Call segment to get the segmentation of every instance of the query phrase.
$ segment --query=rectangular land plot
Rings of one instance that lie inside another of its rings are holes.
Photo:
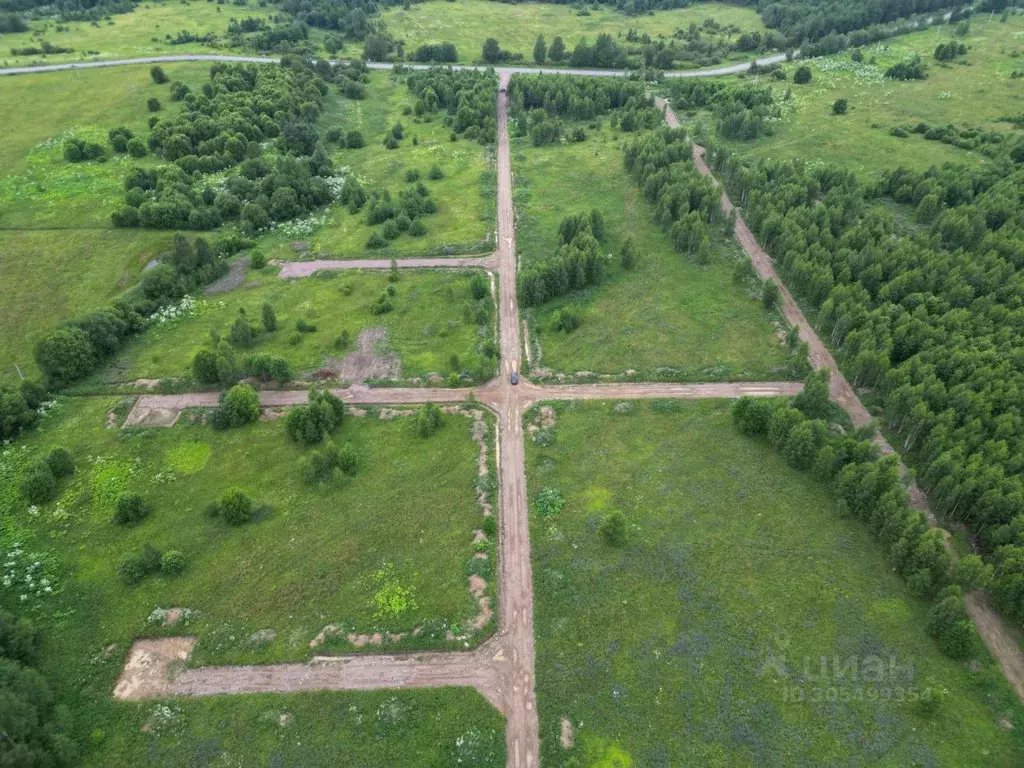
[[[634,137],[614,130],[605,123],[597,132],[588,128],[586,141],[534,148],[526,139],[515,139],[512,149],[520,268],[552,257],[558,245],[558,225],[564,216],[597,208],[605,219],[607,235],[601,249],[611,255],[602,284],[550,301],[531,311],[531,343],[540,350],[540,364],[532,367],[571,375],[583,371],[620,376],[631,368],[637,377],[699,381],[787,379],[790,356],[771,324],[779,318],[732,281],[736,260],[745,258],[732,241],[719,234],[712,263],[704,267],[673,251],[668,237],[653,220],[653,211],[624,169],[621,143]],[[581,308],[582,325],[569,335],[551,328],[554,313],[568,303]],[[618,257],[626,237],[633,237],[638,264],[631,272],[621,268]]]
[[[279,280],[273,266],[257,271],[242,272],[241,285],[228,292],[198,297],[182,318],[155,325],[133,340],[119,359],[94,379],[102,382],[191,377],[192,359],[201,349],[216,349],[210,334],[215,331],[225,340],[243,308],[251,326],[259,330],[253,347],[235,350],[238,363],[251,354],[269,354],[288,360],[297,378],[323,368],[350,382],[377,379],[449,377],[452,372],[486,380],[494,376],[495,362],[485,354],[494,343],[494,310],[489,291],[482,300],[475,300],[471,292],[472,272],[440,270],[403,270],[398,281],[391,284],[386,270],[323,272],[307,278]],[[273,306],[279,328],[265,333],[260,310],[265,301]],[[374,313],[380,299],[391,288],[395,294],[387,298],[393,309],[385,313]],[[298,333],[296,323],[301,320],[316,331]]]
[[[501,714],[472,689],[447,688],[430,690],[225,696],[205,699],[180,699],[139,704],[105,702],[92,718],[105,737],[85,754],[84,765],[106,768],[138,768],[142,766],[181,768],[210,764],[302,766],[306,768],[335,768],[342,766],[385,768],[406,765],[421,768],[448,768],[454,765],[500,768],[505,765],[504,723]]]
[[[324,258],[372,258],[488,252],[494,248],[495,204],[496,187],[493,148],[462,138],[451,142],[451,129],[443,124],[444,110],[434,114],[429,122],[411,113],[417,97],[406,87],[405,76],[379,71],[371,72],[364,100],[344,98],[333,87],[318,125],[321,135],[332,129],[339,129],[343,138],[355,130],[361,134],[366,145],[359,148],[338,148],[331,155],[338,173],[347,168],[362,184],[367,192],[387,188],[396,200],[400,191],[416,186],[405,175],[410,171],[419,171],[418,181],[426,185],[438,207],[436,213],[421,217],[427,233],[417,238],[405,233],[381,250],[367,247],[370,236],[382,227],[368,225],[366,208],[353,215],[338,203],[310,216],[308,230],[301,223],[283,226],[261,240],[261,246],[271,258],[291,259],[308,257],[292,249],[294,241],[303,241],[310,251]],[[386,149],[384,143],[397,123],[403,125],[403,138],[396,149]],[[442,179],[430,179],[428,173],[436,164],[444,175]]]
[[[584,16],[568,5],[541,3],[495,4],[486,0],[461,0],[457,4],[435,1],[415,4],[407,9],[395,6],[382,14],[389,31],[398,39],[405,41],[407,57],[423,44],[450,42],[456,46],[460,62],[469,63],[480,59],[482,44],[489,36],[497,39],[503,51],[522,54],[522,64],[534,65],[532,54],[537,35],[543,35],[549,47],[555,36],[562,36],[568,53],[585,36],[592,45],[598,34],[608,34],[617,39],[623,38],[630,29],[653,38],[671,38],[676,30],[688,28],[692,24],[700,25],[709,17],[723,26],[735,25],[742,31],[765,31],[764,26],[756,11],[715,2],[699,2],[688,7],[657,11],[643,15],[628,15],[602,6],[590,7]],[[738,61],[744,54],[733,54]]]
[[[489,421],[449,412],[437,434],[423,439],[410,418],[388,408],[350,415],[330,438],[340,447],[350,443],[357,457],[355,474],[319,483],[304,481],[300,463],[310,453],[288,440],[283,419],[271,419],[221,433],[182,415],[174,428],[114,429],[125,409],[109,398],[79,399],[60,404],[58,417],[2,459],[13,491],[3,497],[2,519],[25,551],[40,553],[57,585],[56,594],[39,600],[45,610],[49,655],[71,674],[89,663],[90,651],[116,644],[118,666],[134,637],[196,634],[195,665],[302,659],[331,650],[381,649],[380,640],[351,641],[348,634],[401,633],[383,644],[392,650],[407,647],[464,647],[461,641],[446,640],[449,628],[475,642],[494,625],[475,631],[471,626],[479,607],[468,589],[468,574],[479,573],[489,582],[494,557],[475,559],[474,535],[485,519],[477,494],[489,492],[492,474],[480,475],[481,448],[491,439]],[[17,490],[27,461],[55,445],[68,449],[78,465],[74,477],[62,483],[56,500],[30,510]],[[118,562],[149,544],[162,552],[181,551],[187,564],[181,576],[150,575],[134,587],[119,579]],[[207,515],[207,506],[235,486],[255,501],[256,518],[237,527]],[[153,510],[140,523],[126,526],[112,523],[115,501],[124,492],[140,493]],[[406,594],[395,610],[382,610],[376,602],[382,591]],[[176,624],[153,609],[189,608]],[[328,624],[339,628],[310,644]],[[105,696],[112,690],[113,676],[103,684]]]
[[[902,139],[889,133],[896,127],[908,129],[923,123],[938,129],[951,124],[958,128],[1001,132],[1005,141],[1013,141],[1013,126],[1003,119],[1024,113],[1024,95],[1012,73],[1021,69],[1020,56],[1024,51],[1024,17],[1012,14],[1005,24],[986,13],[973,16],[967,36],[955,38],[952,26],[942,25],[864,47],[862,63],[852,62],[850,50],[811,61],[812,79],[810,84],[777,83],[774,88],[776,99],[786,105],[782,123],[776,126],[776,135],[752,142],[725,142],[733,151],[752,157],[791,158],[841,166],[873,181],[882,171],[901,166],[919,170],[949,162],[977,165],[993,162],[981,152],[963,149],[913,133]],[[894,64],[910,59],[919,54],[927,67],[927,79],[906,81],[884,78],[884,71]],[[953,41],[966,45],[967,53],[950,62],[941,64],[932,57],[937,45]],[[849,100],[847,115],[832,114],[833,101],[843,98]],[[786,65],[791,82],[796,65]],[[787,103],[783,97],[788,89],[795,97]]]
[[[1024,711],[981,644],[975,659],[963,664],[946,659],[925,631],[929,603],[912,599],[862,522],[840,515],[832,497],[809,475],[796,472],[766,446],[737,432],[726,401],[657,402],[556,404],[553,411],[526,417],[527,452],[536,607],[538,701],[544,765],[595,764],[617,757],[635,765],[783,766],[824,764],[990,766],[1020,765],[1024,752],[1020,726]],[[627,543],[619,549],[605,543],[598,530],[604,515],[620,509],[628,521]],[[566,499],[562,511],[538,517],[536,501],[543,489],[555,489]],[[939,701],[933,706],[911,701],[928,689]],[[572,751],[560,747],[561,734],[575,730]]]

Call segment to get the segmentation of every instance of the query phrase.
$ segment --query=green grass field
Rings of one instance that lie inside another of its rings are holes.
[[[834,501],[811,476],[795,472],[762,444],[737,433],[726,401],[559,404],[551,438],[526,444],[530,501],[544,488],[558,489],[567,501],[562,512],[541,518],[531,506],[537,645],[537,687],[544,765],[699,765],[712,766],[871,765],[1016,766],[1024,760],[1024,711],[980,642],[975,663],[956,663],[942,656],[924,630],[929,605],[911,598],[862,524],[839,514]],[[620,509],[628,519],[628,541],[620,550],[607,545],[597,531],[602,516]],[[570,752],[559,745],[562,717],[575,727],[575,746]],[[935,708],[910,701],[927,690],[939,701]]]
[[[603,284],[532,309],[531,341],[541,347],[541,366],[556,372],[620,374],[631,368],[642,378],[670,378],[692,380],[762,379],[787,378],[783,370],[790,356],[774,334],[772,314],[731,280],[735,260],[743,257],[731,240],[719,236],[714,261],[704,268],[674,251],[668,238],[653,220],[652,211],[625,171],[620,143],[631,138],[604,125],[599,131],[588,131],[587,141],[535,148],[525,139],[515,139],[512,150],[517,220],[517,246],[523,264],[535,263],[553,254],[558,244],[557,226],[565,215],[597,208],[603,213],[608,233],[603,248],[614,256]],[[583,321],[579,329],[569,335],[551,328],[553,312],[569,302],[581,306]],[[628,273],[619,266],[618,255],[627,235],[633,237],[640,264]]]
[[[67,163],[62,156],[63,137],[73,135],[105,143],[108,129],[122,124],[145,136],[147,115],[145,104],[150,95],[158,95],[167,113],[178,108],[166,98],[167,86],[154,85],[145,66],[100,70],[52,73],[0,79],[0,102],[19,106],[7,114],[0,152],[0,279],[6,288],[0,295],[0,380],[17,379],[16,364],[26,376],[35,374],[31,345],[58,322],[103,306],[120,291],[134,283],[144,265],[171,245],[170,232],[113,229],[108,218],[122,196],[122,179],[132,163],[119,157],[104,163]],[[168,76],[196,85],[206,77],[207,64],[166,65]],[[150,157],[140,163],[155,163]]]
[[[102,718],[95,718],[104,734],[101,743],[86,754],[85,765],[106,768],[140,768],[145,765],[163,768],[192,768],[199,765],[298,766],[305,768],[391,768],[412,763],[421,768],[446,768],[457,765],[497,768],[505,765],[504,723],[501,715],[477,693],[469,689],[448,689],[345,693],[310,693],[298,695],[248,695],[134,704],[114,703],[102,707]]]
[[[484,361],[483,344],[493,337],[493,301],[485,298],[486,322],[477,325],[470,288],[471,272],[403,271],[391,299],[394,310],[381,316],[372,314],[371,307],[390,284],[385,271],[327,272],[308,278],[280,281],[273,266],[258,272],[248,272],[244,286],[227,293],[201,297],[191,316],[155,326],[132,342],[123,355],[95,378],[101,381],[130,381],[135,379],[190,378],[192,359],[199,350],[214,348],[210,333],[215,331],[225,338],[240,309],[245,309],[251,324],[262,329],[260,314],[264,301],[275,307],[279,327],[275,332],[259,334],[257,345],[237,352],[240,358],[252,353],[269,353],[289,360],[296,375],[308,374],[355,351],[361,331],[381,328],[387,333],[380,352],[397,355],[401,370],[399,378],[425,377],[429,374],[477,373]],[[295,324],[301,319],[317,327],[315,332],[297,334]],[[336,342],[346,330],[352,341],[345,347]],[[485,380],[493,376],[493,366],[486,369]]]
[[[331,128],[339,128],[344,135],[350,131],[361,131],[366,145],[360,149],[338,149],[332,154],[337,168],[348,168],[368,190],[386,188],[394,195],[411,186],[406,180],[406,171],[417,170],[437,204],[437,213],[422,218],[428,234],[415,238],[405,233],[383,250],[367,249],[366,241],[378,227],[367,226],[365,210],[353,215],[337,204],[308,218],[309,228],[300,223],[285,225],[261,240],[261,247],[271,258],[306,259],[312,254],[327,258],[341,258],[439,255],[493,251],[496,188],[493,149],[464,139],[451,143],[449,130],[438,115],[431,123],[404,112],[416,102],[401,76],[379,71],[371,75],[364,101],[347,99],[332,91],[319,125],[322,134]],[[395,123],[403,124],[405,136],[396,150],[384,149],[384,139]],[[436,164],[445,174],[441,180],[428,180],[427,173]],[[307,244],[309,252],[296,253],[291,244],[298,240]]]
[[[953,39],[952,28],[946,24],[864,48],[865,61],[859,65],[851,61],[849,51],[810,62],[813,78],[809,85],[779,84],[775,88],[778,99],[790,88],[795,96],[774,136],[753,142],[732,142],[728,145],[744,156],[798,158],[812,162],[837,164],[870,178],[899,165],[920,169],[946,162],[981,164],[991,161],[981,153],[967,151],[914,134],[903,139],[889,135],[890,128],[923,122],[939,126],[950,124],[1002,131],[1009,135],[1013,127],[1000,118],[1024,112],[1024,94],[1010,73],[1022,68],[1019,57],[1024,51],[1024,16],[1015,15],[1005,24],[987,14],[973,16],[968,35],[962,40],[970,50],[956,61],[941,66],[931,55],[938,44]],[[888,67],[917,53],[929,64],[927,80],[903,82],[882,77]],[[832,114],[832,103],[841,97],[849,101],[849,113],[840,117]],[[790,76],[797,65],[787,66]]]
[[[15,540],[44,560],[57,593],[27,605],[41,612],[51,648],[46,655],[70,670],[79,668],[93,651],[114,643],[125,650],[135,637],[165,634],[198,634],[195,664],[308,658],[311,640],[329,623],[357,632],[424,630],[420,636],[401,641],[416,646],[446,646],[445,629],[475,617],[477,608],[467,588],[467,564],[474,557],[473,532],[483,520],[474,488],[479,450],[471,435],[472,419],[449,414],[437,435],[421,439],[409,418],[378,419],[374,414],[348,417],[332,438],[339,446],[351,442],[359,457],[357,473],[346,480],[312,486],[301,478],[299,463],[305,452],[287,439],[283,420],[264,421],[241,429],[218,432],[206,426],[182,423],[172,428],[121,430],[103,428],[117,400],[97,398],[68,400],[47,426],[3,459],[4,490],[0,514],[5,526],[0,545],[7,552]],[[21,466],[38,451],[61,445],[74,455],[78,469],[56,500],[32,511],[18,492]],[[162,551],[177,550],[189,561],[182,577],[150,576],[134,588],[123,585],[116,570],[122,555],[139,551],[147,542]],[[205,507],[233,485],[272,509],[239,528],[205,516]],[[414,593],[408,608],[395,616],[378,614],[372,600],[382,583],[381,569]],[[154,508],[149,516],[135,527],[112,524],[114,501],[123,492],[139,492]],[[198,612],[193,621],[164,630],[149,617],[155,608],[176,606]],[[260,629],[274,629],[276,640],[255,644],[249,637]],[[326,647],[352,649],[339,637]]]
[[[623,38],[630,28],[654,37],[672,37],[676,29],[686,29],[691,24],[700,25],[706,18],[713,18],[723,26],[734,25],[744,31],[765,30],[764,26],[756,11],[715,2],[700,2],[689,7],[655,12],[649,15],[629,16],[601,6],[589,8],[589,15],[579,16],[575,7],[543,3],[506,4],[482,0],[460,0],[456,3],[436,1],[413,4],[408,11],[396,6],[385,11],[383,17],[388,30],[397,39],[405,42],[407,55],[424,43],[452,42],[456,47],[460,62],[468,63],[480,58],[482,45],[488,37],[496,38],[505,52],[523,54],[525,64],[533,64],[533,46],[538,35],[543,35],[548,43],[556,36],[562,36],[569,51],[584,36],[591,42],[601,33]]]
[[[53,18],[30,22],[28,32],[0,35],[0,63],[4,66],[25,66],[86,60],[218,52],[220,45],[211,46],[198,43],[171,45],[169,39],[184,31],[199,35],[215,33],[223,43],[230,20],[250,17],[267,20],[278,11],[272,6],[261,7],[255,0],[240,6],[233,3],[221,5],[210,1],[149,0],[130,13],[113,15],[99,22],[75,21],[59,23],[65,30],[57,31],[58,22]],[[13,56],[11,50],[29,47],[40,47],[43,40],[55,46],[75,49],[70,53]]]

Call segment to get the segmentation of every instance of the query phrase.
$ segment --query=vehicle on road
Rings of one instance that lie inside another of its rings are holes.
[[[510,378],[510,384],[515,385],[519,383],[518,363],[514,363],[512,367]]]

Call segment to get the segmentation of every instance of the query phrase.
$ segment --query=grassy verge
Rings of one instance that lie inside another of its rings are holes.
[[[743,32],[766,29],[755,10],[713,2],[696,4],[689,7],[655,12],[648,15],[631,16],[600,6],[589,8],[586,15],[581,15],[575,7],[543,3],[523,3],[515,6],[483,0],[461,0],[455,4],[437,1],[413,4],[409,9],[394,7],[384,12],[383,17],[388,29],[397,39],[405,42],[407,56],[422,44],[450,42],[456,46],[460,62],[468,63],[480,58],[483,41],[489,37],[497,38],[503,51],[523,54],[525,64],[533,64],[533,46],[538,35],[543,35],[549,46],[554,36],[561,36],[570,52],[577,42],[585,36],[592,44],[599,34],[609,34],[615,38],[623,38],[629,29],[658,38],[671,38],[674,32],[713,17],[722,26],[735,25]]]
[[[308,374],[322,367],[337,367],[344,357],[360,349],[360,334],[366,330],[383,331],[385,337],[371,346],[371,351],[398,366],[391,378],[426,379],[431,375],[447,377],[454,373],[488,379],[493,375],[493,365],[487,367],[483,347],[493,336],[494,307],[489,297],[479,304],[472,299],[469,272],[433,271],[402,271],[398,282],[391,284],[385,271],[323,272],[313,277],[281,281],[272,267],[246,274],[243,285],[227,293],[201,297],[185,317],[155,326],[133,341],[121,357],[92,380],[95,385],[139,379],[191,378],[191,360],[200,349],[216,349],[210,333],[216,332],[226,340],[230,327],[243,308],[252,326],[261,329],[261,307],[265,301],[274,307],[278,325],[277,331],[259,333],[254,347],[236,350],[240,359],[248,354],[265,353],[287,359],[296,375]],[[378,298],[393,286],[395,293],[389,300],[395,309],[385,314],[372,314]],[[299,333],[295,324],[301,320],[316,331]]]
[[[538,703],[545,765],[591,764],[618,756],[639,765],[698,763],[705,765],[795,765],[849,762],[860,764],[1018,765],[1024,754],[1024,713],[995,664],[979,643],[975,660],[960,664],[943,657],[924,630],[929,606],[911,597],[861,523],[843,517],[824,488],[734,429],[726,401],[560,404],[552,428],[539,431],[527,447],[536,602]],[[603,516],[620,509],[628,521],[627,544],[620,549],[607,545],[598,532]],[[567,502],[560,513],[538,517],[536,498],[542,488],[558,489]],[[558,745],[564,717],[575,727],[575,747],[570,751]]]
[[[610,255],[606,280],[599,286],[548,303],[532,312],[531,342],[540,343],[540,367],[567,374],[586,371],[617,376],[632,368],[638,377],[698,380],[761,379],[785,378],[788,353],[774,333],[772,321],[778,320],[731,280],[736,260],[744,257],[732,241],[719,233],[712,262],[704,267],[673,251],[669,239],[653,220],[653,212],[624,170],[621,143],[631,137],[604,125],[597,131],[588,129],[587,141],[535,148],[520,138],[513,145],[518,248],[522,264],[538,263],[553,254],[558,245],[558,224],[565,215],[595,208],[602,212],[608,233],[602,247]],[[551,328],[554,313],[569,302],[580,306],[583,324],[569,335]],[[618,256],[626,237],[633,237],[639,265],[631,271],[621,269]]]

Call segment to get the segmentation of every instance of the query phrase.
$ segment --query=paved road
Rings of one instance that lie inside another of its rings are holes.
[[[175,55],[129,58],[5,68],[0,69],[0,76],[125,66],[182,62],[205,62],[278,63],[280,58],[221,54],[182,54]],[[539,67],[500,67],[495,69],[501,77],[516,74],[564,74],[584,76],[622,76],[630,74],[628,70],[582,69]],[[737,64],[707,69],[673,71],[664,73],[668,78],[709,77],[745,72],[750,66],[749,61]],[[785,61],[786,54],[775,54],[757,60],[759,66]],[[392,69],[395,64],[382,62],[368,62],[368,68],[381,70]],[[455,69],[463,69],[483,71],[489,67],[473,65],[451,65]],[[408,69],[429,69],[432,65],[426,64],[402,64]]]
[[[355,259],[351,260],[324,260],[283,262],[278,277],[282,279],[308,277],[320,271],[331,270],[372,269],[389,269],[392,263],[390,259]],[[493,254],[485,257],[453,258],[403,258],[394,260],[398,268],[404,269],[413,268],[474,268],[495,269],[498,265],[498,257]]]

